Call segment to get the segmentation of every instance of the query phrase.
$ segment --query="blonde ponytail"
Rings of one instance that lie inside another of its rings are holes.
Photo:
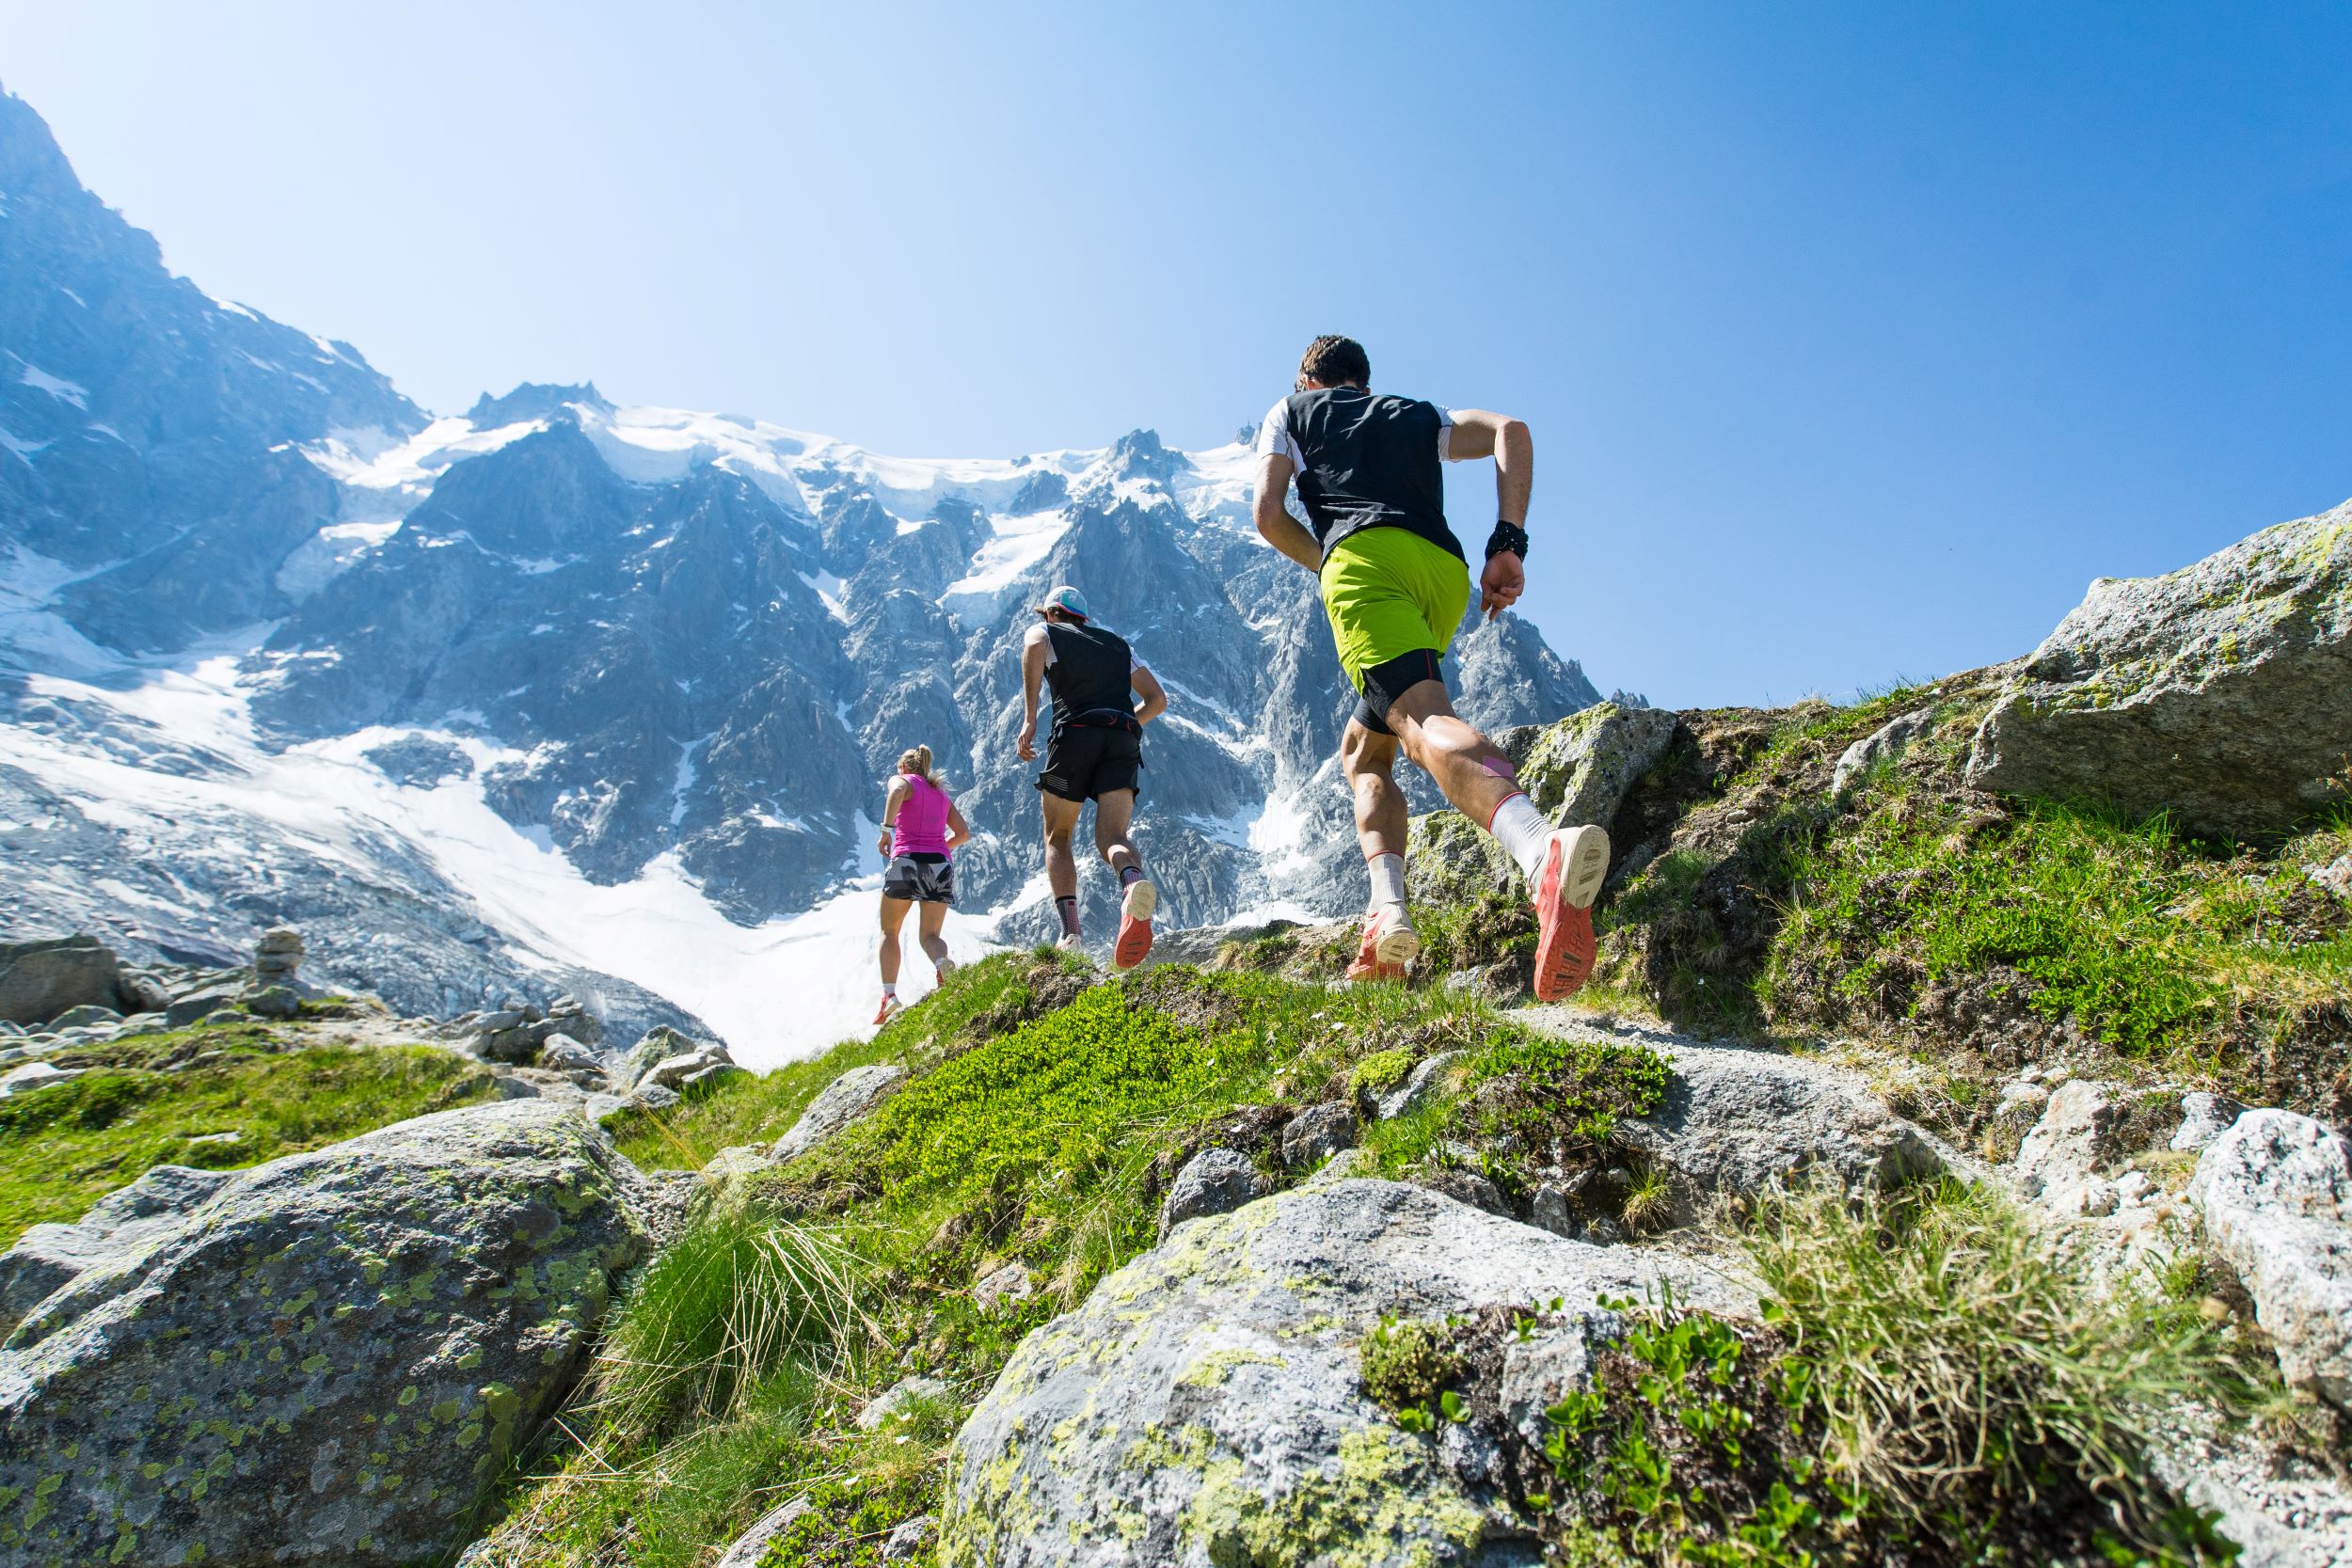
[[[901,775],[910,774],[923,778],[937,787],[945,787],[942,776],[933,768],[933,755],[928,745],[918,745],[902,752],[898,760],[896,771]]]

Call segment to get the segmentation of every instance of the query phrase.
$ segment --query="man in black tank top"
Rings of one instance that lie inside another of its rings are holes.
[[[1142,765],[1141,727],[1168,708],[1167,694],[1121,637],[1092,624],[1087,600],[1076,588],[1057,586],[1035,610],[1042,618],[1025,634],[1023,655],[1025,721],[1016,745],[1022,761],[1034,760],[1041,685],[1050,688],[1053,717],[1042,772],[1037,778],[1043,811],[1046,872],[1062,929],[1059,946],[1080,947],[1073,836],[1085,801],[1095,802],[1095,838],[1099,852],[1121,883],[1121,918],[1113,958],[1119,968],[1133,968],[1150,952],[1156,892],[1128,834]]]
[[[1496,461],[1498,518],[1477,585],[1488,619],[1510,608],[1523,593],[1527,511],[1532,486],[1532,437],[1523,422],[1482,410],[1448,410],[1427,402],[1371,391],[1368,356],[1352,339],[1327,335],[1309,345],[1291,395],[1273,406],[1260,429],[1254,517],[1263,540],[1315,575],[1342,665],[1359,700],[1341,743],[1373,892],[1351,981],[1401,979],[1421,948],[1406,903],[1406,810],[1391,773],[1399,751],[1430,774],[1453,805],[1499,840],[1525,875],[1540,927],[1533,987],[1539,1001],[1560,1000],[1583,985],[1596,957],[1590,911],[1608,871],[1607,832],[1594,824],[1556,830],[1518,786],[1511,762],[1482,734],[1453,712],[1439,661],[1469,608],[1467,554],[1444,515],[1443,463],[1490,456]],[[1284,498],[1295,478],[1305,523],[1290,514]]]

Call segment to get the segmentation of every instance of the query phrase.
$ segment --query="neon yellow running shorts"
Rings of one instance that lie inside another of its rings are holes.
[[[1352,686],[1361,692],[1365,670],[1425,648],[1442,653],[1449,647],[1468,606],[1471,583],[1463,560],[1402,527],[1373,527],[1346,536],[1325,557],[1320,575],[1320,592],[1341,662]]]

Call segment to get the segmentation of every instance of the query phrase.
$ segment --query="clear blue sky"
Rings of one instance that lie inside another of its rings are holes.
[[[996,454],[1100,443],[1143,424],[1185,446],[1217,443],[1272,402],[1313,332],[1345,330],[1369,344],[1377,386],[1527,418],[1539,451],[1529,612],[1596,679],[1677,705],[1788,698],[1964,668],[2031,648],[2095,577],[2169,570],[2255,529],[2352,497],[2352,8],[2338,5],[1263,5],[1219,7],[57,5],[0,0],[0,78],[49,119],[87,183],[160,238],[169,262],[217,293],[358,345],[421,403],[447,411],[522,379],[594,379],[615,399],[739,411],[907,454]],[[1454,493],[1463,533],[1484,537],[1484,479]]]

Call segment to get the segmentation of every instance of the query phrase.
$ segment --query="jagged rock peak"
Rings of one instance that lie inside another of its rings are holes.
[[[492,429],[532,420],[563,417],[568,405],[581,403],[610,415],[615,408],[591,382],[580,384],[548,384],[523,382],[504,396],[495,397],[485,391],[464,417],[479,429]]]
[[[1193,465],[1183,452],[1167,448],[1155,431],[1139,428],[1120,437],[1104,456],[1101,471],[1110,479],[1147,478],[1164,483]]]

